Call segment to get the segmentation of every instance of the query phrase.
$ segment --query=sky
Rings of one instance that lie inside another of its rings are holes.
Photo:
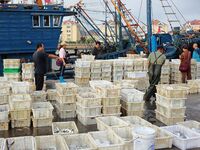
[[[173,1],[181,12],[187,21],[196,19],[200,19],[200,0],[173,0]],[[141,20],[146,23],[146,0],[122,0],[123,3],[126,4],[127,8],[131,10],[132,14],[137,18],[140,16],[140,20]],[[161,8],[161,4],[160,0],[152,0],[152,9],[153,7],[152,13],[152,17],[153,19],[157,19],[163,22],[167,23],[167,19],[166,14],[165,16],[162,6]],[[103,8],[102,1],[104,0],[83,0],[83,3],[84,1],[86,7],[84,8],[91,10],[102,10]],[[92,18],[96,19],[96,18],[100,19],[104,19],[104,15],[103,14],[91,12],[90,15]],[[79,1],[80,0],[65,0],[66,2],[65,6],[69,6],[73,5]],[[182,24],[185,23],[185,22],[180,15],[177,15]],[[143,3],[141,9],[141,11],[140,12],[140,7],[142,2]],[[142,15],[139,15],[140,13],[141,12],[141,14]],[[111,0],[107,0],[109,1]]]

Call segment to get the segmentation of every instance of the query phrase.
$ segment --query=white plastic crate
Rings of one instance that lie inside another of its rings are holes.
[[[128,102],[142,102],[143,100],[144,94],[145,93],[135,89],[122,89],[121,92],[121,99]]]
[[[144,111],[145,110],[136,110],[138,111],[130,110],[126,110],[126,109],[122,107],[121,110],[123,115],[126,116],[136,116],[143,117]]]
[[[34,91],[32,95],[32,100],[36,102],[43,102],[47,100],[47,93],[44,91]]]
[[[91,74],[101,74],[101,67],[96,68],[92,67],[91,68],[90,72],[91,70]]]
[[[52,114],[54,108],[53,107],[51,103],[49,102],[35,102],[34,104],[33,102],[32,110],[34,119],[46,118],[54,116]]]
[[[173,125],[179,122],[183,122],[184,121],[184,117],[170,118],[168,118],[157,111],[156,112],[156,118],[163,123],[167,125]]]
[[[7,95],[0,95],[0,105],[4,104],[8,104],[9,96]]]
[[[111,73],[112,71],[112,67],[111,66],[103,67],[103,65],[101,69],[102,75],[103,76],[105,76],[104,73],[106,74],[107,73]]]
[[[75,76],[78,78],[90,78],[90,72],[86,72],[86,73],[75,71]]]
[[[120,113],[121,107],[121,105],[114,105],[112,106],[104,106],[102,110],[102,113],[105,114],[113,114]]]
[[[145,126],[151,126],[152,124],[145,120],[140,117],[136,116],[128,116],[124,117],[120,117],[121,120],[125,121],[128,125],[132,127]]]
[[[92,125],[96,124],[96,117],[100,117],[98,116],[84,116],[80,113],[77,111],[76,114],[77,112],[77,117],[80,122],[84,125],[87,126],[88,125]]]
[[[39,127],[43,127],[52,126],[53,117],[50,117],[46,118],[32,118],[33,126],[34,128]]]
[[[67,135],[63,135],[65,141],[67,146],[67,150],[81,149],[82,150],[97,150],[97,148],[93,142],[92,141],[91,137],[87,134],[83,133],[85,134],[81,134]]]
[[[101,68],[101,60],[96,60],[91,63],[91,68]]]
[[[137,84],[138,84],[138,81],[136,80],[119,80],[121,81],[116,81],[115,84],[116,85],[121,87],[121,89],[135,89]]]
[[[57,96],[56,100],[60,103],[75,103],[76,101],[76,96],[74,94],[68,95],[61,95],[58,93],[57,92]]]
[[[16,120],[11,120],[11,127],[13,128],[17,128],[20,127],[18,128],[25,127],[30,127],[31,123],[31,119],[29,117],[28,119]]]
[[[9,127],[9,120],[4,120],[6,121],[0,122],[0,131],[8,131]],[[0,144],[0,148],[1,150],[1,146]],[[1,141],[0,140],[0,142],[1,142]]]
[[[171,108],[165,107],[165,106],[160,104],[157,102],[156,101],[156,106],[157,106],[156,110],[161,114],[169,118],[173,118],[171,117],[175,118],[178,117],[176,118],[180,117],[183,117],[184,119],[186,108],[187,107],[175,108]]]
[[[62,136],[56,135],[58,136],[52,135],[49,135],[45,136],[37,136],[35,137],[36,149],[41,150],[67,150],[67,147],[65,142]]]
[[[32,100],[30,95],[28,94],[25,94],[21,95],[11,95],[9,99],[9,103],[10,107],[12,110],[21,109],[29,109],[31,108]]]
[[[30,85],[28,82],[12,82],[12,87],[11,85],[12,91],[12,93],[15,94],[29,94],[31,90]]]
[[[101,78],[101,73],[91,73],[90,76],[90,78]]]
[[[34,79],[34,72],[30,72],[32,73],[22,73],[22,79],[25,80]]]
[[[102,98],[102,104],[104,107],[107,106],[114,106],[118,105],[119,107],[120,103],[120,97],[109,97],[105,98]]]
[[[187,128],[189,128],[194,131],[200,134],[200,122],[199,122],[192,120],[188,120],[190,121],[180,122],[176,124],[181,125]]]
[[[81,60],[88,61],[94,61],[95,57],[96,56],[90,55],[81,55]]]
[[[122,107],[129,111],[134,110],[135,111],[139,111],[144,109],[144,102],[129,102],[122,100],[121,99],[121,103]]]
[[[21,80],[21,74],[19,73],[4,73],[4,78],[5,76],[8,80],[9,81],[13,81],[17,82]]]
[[[6,82],[4,83],[8,82],[8,79],[6,77],[2,77],[1,75],[0,80],[1,84],[2,82]]]
[[[92,141],[98,148],[98,150],[123,150],[124,143],[113,131],[109,130],[107,131],[101,131],[93,132],[89,132],[89,134],[91,137]]]
[[[169,132],[173,135],[173,145],[182,150],[190,149],[195,148],[196,148],[200,147],[199,140],[200,142],[200,138],[199,134],[198,134],[193,131],[182,126],[177,125],[173,125],[175,126],[171,126],[163,127],[161,128]]]
[[[74,111],[67,110],[63,111],[59,110],[56,106],[56,111],[59,118],[64,119],[71,118],[75,118],[76,116],[76,112]]]
[[[35,66],[34,68],[34,63],[22,63],[22,69],[23,71],[30,70],[34,70]]]
[[[102,78],[103,77],[111,77],[111,73],[112,74],[110,71],[106,72],[107,71],[101,73]]]
[[[10,110],[10,116],[11,120],[17,120],[26,119],[30,118],[31,114],[31,109],[20,109],[18,110]]]
[[[104,67],[108,67],[112,65],[112,61],[108,60],[105,60],[101,61],[101,66]]]
[[[90,78],[83,78],[75,77],[75,83],[80,86],[85,87],[87,87],[89,84]]]
[[[105,81],[112,81],[112,77],[111,76],[109,77],[102,77],[101,79]]]
[[[103,97],[120,97],[120,87],[118,87],[113,85],[111,86],[97,87],[96,88],[97,92]]]
[[[56,88],[57,92],[61,95],[69,95],[76,94],[78,86],[75,84],[70,82],[68,83],[56,83],[55,86],[56,84]]]
[[[75,67],[75,72],[83,73],[87,73],[90,72],[90,67]]]
[[[8,120],[9,110],[9,106],[7,105],[0,105],[0,122],[2,122],[6,120]]]
[[[116,127],[124,127],[129,125],[124,121],[117,117],[113,116],[108,116],[106,117],[100,117],[96,118],[97,125],[97,129],[101,131],[104,130],[105,130]]]
[[[91,61],[85,61],[79,60],[75,62],[75,66],[78,67],[83,68],[81,67],[89,68],[91,64]]]
[[[9,95],[10,93],[10,85],[7,83],[2,82],[2,84],[0,81],[0,87],[1,91],[0,89],[0,95]]]
[[[13,150],[32,150],[36,149],[35,145],[35,141],[34,137],[30,136],[26,136],[22,137],[18,137],[8,138],[6,139],[7,147],[11,147],[8,149]]]
[[[127,72],[127,77],[130,78],[145,78],[147,76],[147,72]]]
[[[78,134],[78,129],[74,121],[70,121],[68,122],[53,122],[52,125],[52,129],[53,135],[65,135]]]
[[[52,100],[50,101],[55,100],[56,100],[57,94],[57,93],[56,89],[48,89],[47,92],[47,100]]]
[[[93,116],[100,116],[101,114],[101,110],[102,106],[100,106],[86,107],[82,106],[78,103],[76,103],[77,109],[78,112],[84,116],[88,116],[86,117]]]
[[[100,106],[101,104],[101,100],[100,96],[93,92],[86,92],[86,90],[84,94],[83,92],[76,95],[77,101],[79,103],[83,106],[85,107]]]
[[[5,150],[6,148],[6,140],[4,138],[0,138],[0,150]]]
[[[55,104],[58,109],[62,111],[68,110],[69,111],[75,111],[76,109],[76,104],[74,103],[62,103],[56,102]]]

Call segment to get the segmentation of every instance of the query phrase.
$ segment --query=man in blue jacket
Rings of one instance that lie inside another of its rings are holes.
[[[198,48],[198,44],[196,43],[193,44],[193,49],[194,49],[192,58],[196,60],[198,62],[200,62],[200,48]]]

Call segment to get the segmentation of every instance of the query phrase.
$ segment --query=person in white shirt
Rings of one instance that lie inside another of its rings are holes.
[[[66,46],[66,44],[64,43],[62,43],[59,50],[59,57],[61,61],[60,66],[60,76],[63,77],[64,73],[65,67],[67,63],[66,60],[67,62],[67,54],[65,50]]]

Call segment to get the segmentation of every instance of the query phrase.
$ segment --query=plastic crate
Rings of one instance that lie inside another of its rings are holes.
[[[48,117],[50,118],[43,118],[35,119],[37,118],[32,118],[33,126],[34,128],[39,127],[43,127],[52,126],[53,117]]]
[[[78,103],[76,103],[77,109],[78,112],[84,116],[89,116],[87,117],[92,116],[100,116],[101,114],[101,110],[102,106],[100,106],[86,107],[82,106]]]
[[[78,78],[90,78],[90,71],[88,72],[79,72],[75,70],[75,76]]]
[[[129,102],[122,100],[121,99],[121,103],[122,107],[129,111],[134,111],[132,110],[136,111],[139,111],[144,109],[144,102]]]
[[[101,80],[101,77],[95,77],[91,76],[90,79],[91,80]]]
[[[183,126],[187,128],[189,128],[194,131],[198,133],[200,133],[200,122],[199,122],[192,120],[188,120],[190,121],[180,122],[176,124]]]
[[[8,102],[9,96],[7,95],[0,95],[0,105],[4,104],[8,104]]]
[[[86,90],[84,94],[83,92],[76,95],[77,101],[81,105],[85,107],[101,106],[101,100],[100,96],[93,92],[86,92]]]
[[[66,110],[71,111],[75,111],[76,109],[76,104],[74,103],[62,103],[56,102],[56,104],[55,104],[58,109],[62,111],[68,111]]]
[[[56,100],[60,103],[75,103],[76,101],[76,96],[74,94],[68,95],[61,95],[58,93],[57,92],[57,96]]]
[[[120,113],[121,107],[121,105],[115,105],[111,106],[104,106],[102,110],[103,114],[111,114]]]
[[[63,135],[65,141],[68,149],[67,150],[79,149],[84,150],[97,150],[97,148],[94,143],[93,143],[91,138],[88,134],[84,133],[85,134],[81,134],[67,135]]]
[[[102,77],[102,80],[108,81],[112,81],[112,77],[111,76],[109,77]]]
[[[63,111],[59,110],[56,106],[56,111],[59,118],[64,119],[71,118],[75,118],[76,116],[76,112],[74,111]]]
[[[91,71],[90,69],[91,73],[92,74],[101,74],[101,67],[95,68],[96,67],[91,67]]]
[[[132,89],[122,89],[121,92],[121,99],[128,102],[143,102],[144,92],[138,91],[140,90]]]
[[[101,78],[101,73],[96,73],[92,72],[90,75],[90,78]]]
[[[90,78],[83,78],[75,77],[75,83],[80,86],[88,86],[89,84]]]
[[[121,110],[123,115],[126,116],[136,116],[143,117],[144,112],[143,108],[142,110],[133,111],[135,110],[126,110],[126,109],[122,107]]]
[[[91,63],[91,68],[101,68],[101,60],[96,60]]]
[[[9,109],[10,110],[8,105],[0,105],[0,122],[7,120],[8,120],[9,113]]]
[[[96,56],[90,55],[81,55],[81,60],[88,61],[94,61],[95,57]]]
[[[71,82],[67,83],[56,83],[55,86],[56,84],[56,89],[59,94],[62,95],[73,95],[77,93],[77,88],[79,87],[75,84]]]
[[[116,86],[112,85],[113,86],[103,87],[96,87],[97,92],[103,97],[120,97],[120,88]]]
[[[138,116],[128,116],[124,117],[119,118],[128,124],[128,125],[132,127],[145,126],[151,126],[152,124]]]
[[[20,127],[18,128],[23,127],[30,127],[31,123],[31,119],[29,118],[27,119],[15,120],[11,120],[11,127],[13,128],[17,128]]]
[[[156,94],[156,101],[160,104],[169,108],[176,108],[185,107],[185,102],[187,99],[186,98],[182,99],[184,98],[170,98],[164,97],[158,94]]]
[[[34,70],[35,66],[34,68],[34,63],[22,63],[22,70]]]
[[[9,95],[10,93],[10,87],[8,83],[0,83],[1,84],[0,87],[1,91],[0,89],[0,95]]]
[[[182,150],[190,149],[195,148],[196,148],[200,147],[199,140],[200,142],[200,138],[199,134],[198,134],[191,130],[182,126],[177,125],[173,125],[175,126],[171,126],[163,127],[161,128],[169,132],[173,135],[173,145]],[[187,138],[184,138],[176,134],[181,134],[185,136]]]
[[[31,114],[31,110],[29,109],[23,109],[19,110],[10,110],[10,114],[11,120],[17,120],[26,119],[30,118]]]
[[[68,122],[53,122],[52,125],[52,131],[53,135],[65,135],[78,134],[78,129],[74,121],[70,121]]]
[[[64,140],[62,136],[57,135],[57,136],[52,135],[49,135],[45,136],[37,136],[35,137],[36,149],[41,150],[67,150],[67,147]]]
[[[47,92],[47,100],[52,100],[50,101],[55,100],[56,100],[57,94],[57,90],[55,89],[48,89]]]
[[[6,139],[7,147],[11,147],[8,149],[13,150],[32,150],[36,149],[35,145],[35,141],[34,137],[30,136],[26,136],[22,137],[18,137],[8,138]]]
[[[49,102],[34,102],[32,108],[33,116],[36,120],[37,117],[37,119],[42,118],[52,117],[53,116],[52,113],[54,108],[53,107],[51,103]]]
[[[138,81],[136,80],[122,80],[120,81],[116,81],[115,83],[116,85],[121,87],[121,89],[135,89],[137,84],[138,84]]]
[[[87,73],[90,72],[90,67],[75,67],[75,72]]]
[[[1,120],[0,125],[0,131],[8,131],[9,129],[9,120],[5,120],[2,122]],[[1,148],[1,144],[0,146],[0,150],[3,150]],[[0,140],[0,142],[1,142],[1,141]]]
[[[157,102],[156,104],[157,108],[156,110],[161,114],[169,118],[183,117],[184,119],[186,108],[187,107],[177,108],[169,108],[162,105]]]
[[[34,72],[30,72],[32,73],[22,73],[22,79],[25,80],[34,79]]]
[[[77,110],[76,114],[77,112],[77,117],[78,119],[84,126],[97,124],[96,121],[96,117],[100,117],[98,116],[84,116],[79,112]]]
[[[13,81],[17,82],[21,80],[21,74],[19,73],[5,73],[4,71],[4,78],[5,76],[8,80],[9,81]]]
[[[0,150],[5,150],[6,148],[6,140],[4,138],[0,138]]]
[[[44,91],[34,91],[32,95],[32,100],[36,102],[36,101],[39,102],[43,102],[47,100],[47,93]]]
[[[123,150],[124,143],[113,131],[109,130],[107,131],[101,131],[93,132],[89,132],[89,134],[91,137],[92,141],[98,148],[98,150]]]
[[[107,76],[106,72],[107,73],[110,73],[111,75],[112,70],[112,66],[103,67],[103,65],[101,69],[102,75],[103,76]]]
[[[129,125],[124,121],[117,117],[113,116],[108,116],[106,117],[100,117],[96,118],[97,125],[97,129],[101,131],[104,130],[105,130],[116,127],[124,127]]]
[[[12,91],[12,93],[15,94],[29,94],[31,91],[30,84],[27,82],[12,82],[12,87],[11,85]]]
[[[187,98],[188,90],[190,90],[186,87],[185,87],[178,85],[157,85],[157,93],[162,96],[169,98]]]
[[[102,98],[102,105],[105,106],[113,106],[120,105],[120,97],[108,97],[106,98]]]
[[[120,112],[121,113],[109,114],[102,114],[102,117],[110,117],[108,116],[120,117],[122,113]]]
[[[31,96],[27,94],[22,94],[24,95],[11,95],[9,101],[10,108],[13,110],[22,109],[30,109],[31,107],[32,101]]]
[[[179,122],[183,122],[184,121],[184,117],[172,118],[168,118],[165,116],[161,114],[157,111],[156,112],[156,118],[163,123],[167,125],[173,125]]]

